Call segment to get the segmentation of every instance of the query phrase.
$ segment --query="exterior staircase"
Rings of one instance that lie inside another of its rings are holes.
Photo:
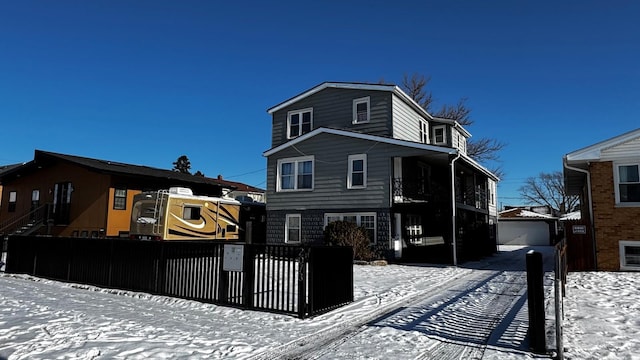
[[[32,234],[44,226],[49,217],[50,204],[44,204],[30,211],[12,218],[0,223],[0,236],[5,237],[11,235],[27,235]]]

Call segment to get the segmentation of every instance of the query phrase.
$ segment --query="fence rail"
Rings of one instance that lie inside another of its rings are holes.
[[[154,242],[112,238],[100,239],[23,236],[12,236],[8,238],[6,272],[21,273],[63,281],[156,294],[237,307],[296,315],[303,318],[329,311],[353,301],[353,251],[351,247],[304,246],[226,243],[217,241],[179,242]],[[241,270],[225,268],[225,248],[230,246],[242,249]]]

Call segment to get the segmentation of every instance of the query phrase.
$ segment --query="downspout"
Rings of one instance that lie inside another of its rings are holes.
[[[563,164],[565,168],[585,174],[587,178],[588,198],[588,203],[590,227],[591,231],[592,243],[593,247],[592,249],[594,261],[595,271],[598,267],[597,262],[597,256],[595,234],[595,229],[593,215],[593,208],[592,193],[590,171],[574,167],[568,165],[566,157],[563,157]]]
[[[458,150],[457,152],[457,156],[451,160],[451,178],[452,216],[452,236],[453,256],[453,260],[454,266],[458,266],[457,256],[456,223],[456,205],[455,182],[455,168],[454,163],[462,156]]]

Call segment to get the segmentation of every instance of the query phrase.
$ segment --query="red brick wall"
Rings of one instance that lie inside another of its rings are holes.
[[[640,207],[616,207],[615,202],[613,162],[600,162],[590,164],[592,194],[595,232],[597,252],[597,264],[598,270],[613,271],[620,269],[619,248],[619,240],[640,240]]]

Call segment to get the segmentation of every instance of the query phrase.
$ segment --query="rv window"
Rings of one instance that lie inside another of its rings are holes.
[[[188,220],[196,220],[200,219],[200,210],[201,210],[199,206],[185,206],[183,210],[183,219]]]
[[[227,225],[226,227],[226,231],[229,232],[236,232],[237,230],[237,229],[236,225]]]

